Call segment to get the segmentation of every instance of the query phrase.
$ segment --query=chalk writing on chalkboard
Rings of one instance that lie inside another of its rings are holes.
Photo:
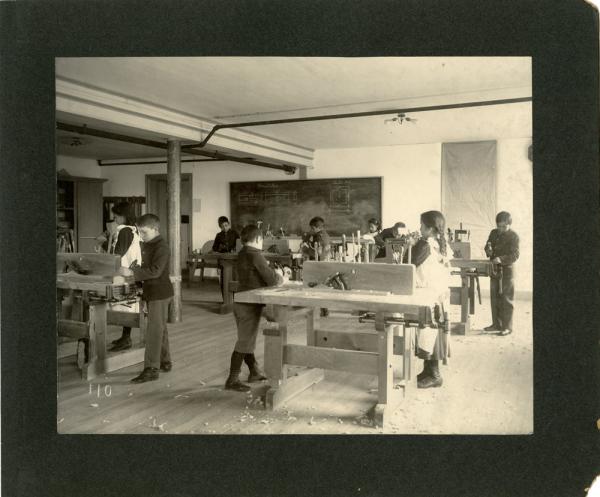
[[[253,205],[259,205],[262,200],[262,194],[258,193],[240,193],[238,196],[238,205],[244,205],[248,206]]]
[[[330,209],[337,211],[350,211],[350,194],[349,187],[346,185],[342,186],[335,186],[331,188],[330,195]]]
[[[292,203],[296,203],[297,199],[297,191],[280,192],[276,192],[265,192],[264,197],[265,205],[288,205]]]

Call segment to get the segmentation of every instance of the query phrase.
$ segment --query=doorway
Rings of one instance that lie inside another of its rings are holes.
[[[168,241],[169,226],[168,221],[168,207],[167,174],[146,174],[146,200],[147,212],[155,214],[158,216],[161,222],[161,232]],[[181,176],[181,195],[180,199],[181,213],[181,263],[182,269],[185,268],[188,257],[192,251],[192,173],[183,173]]]

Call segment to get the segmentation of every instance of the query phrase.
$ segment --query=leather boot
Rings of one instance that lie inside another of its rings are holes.
[[[232,390],[242,392],[247,392],[251,390],[249,386],[244,384],[239,380],[239,376],[241,371],[241,367],[244,359],[245,354],[234,351],[232,354],[231,359],[230,372],[225,384],[225,390]]]
[[[117,340],[114,344],[110,350],[111,351],[118,351],[130,349],[132,346],[132,342],[130,337],[128,336],[124,336]]]
[[[439,371],[439,360],[429,360],[425,363],[429,363],[429,374],[417,382],[418,388],[432,388],[441,387],[443,383],[443,380]]]
[[[159,371],[157,368],[145,367],[141,374],[129,381],[133,383],[142,383],[150,381],[159,380]]]
[[[429,365],[429,361],[425,360],[423,364],[423,368],[422,372],[417,375],[417,380],[420,381],[424,379],[426,377],[430,375]]]
[[[267,379],[264,373],[260,369],[256,360],[254,354],[244,354],[244,360],[248,366],[250,371],[248,378],[248,383],[259,382]]]
[[[123,342],[127,341],[128,338],[130,342],[131,331],[131,327],[123,327],[122,330],[122,335],[121,337],[117,339],[112,341],[112,344],[115,345],[121,344]]]
[[[226,381],[225,386],[225,390],[232,390],[242,392],[247,392],[251,390],[251,387],[243,383],[239,379],[239,373],[235,374],[230,374]]]

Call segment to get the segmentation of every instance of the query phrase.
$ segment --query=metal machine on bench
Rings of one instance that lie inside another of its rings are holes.
[[[79,340],[77,362],[84,379],[91,379],[100,374],[143,362],[145,337],[146,319],[138,294],[138,290],[130,270],[120,267],[120,256],[111,254],[71,253],[58,253],[57,258],[57,325],[58,337],[68,340]],[[108,325],[126,326],[140,329],[140,340],[132,350],[118,352],[108,352],[107,347],[107,329]]]

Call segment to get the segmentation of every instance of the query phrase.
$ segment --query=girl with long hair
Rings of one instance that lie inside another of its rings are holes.
[[[421,237],[412,249],[412,262],[416,267],[416,286],[424,290],[431,303],[431,316],[434,326],[418,330],[417,339],[417,356],[424,359],[424,369],[417,377],[419,388],[429,388],[442,386],[443,380],[439,371],[439,361],[446,363],[449,356],[449,326],[448,317],[450,289],[450,269],[447,255],[448,245],[445,236],[446,228],[445,219],[442,213],[438,211],[428,211],[421,214],[420,219],[421,223],[420,227]]]

